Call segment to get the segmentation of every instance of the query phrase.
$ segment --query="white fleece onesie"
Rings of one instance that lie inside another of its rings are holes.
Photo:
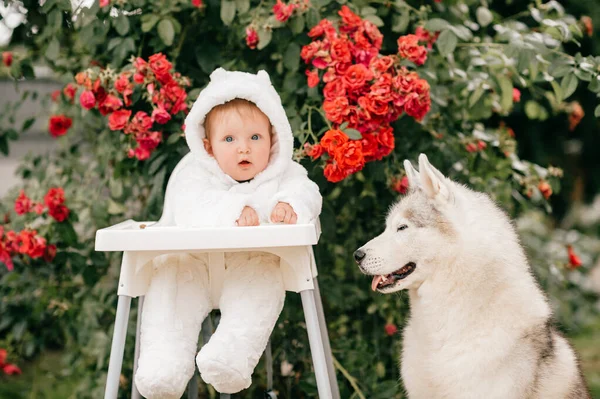
[[[254,74],[239,72],[228,72],[220,68],[211,73],[209,84],[200,94],[186,119],[186,139],[191,152],[180,161],[169,180],[162,217],[157,226],[212,227],[234,226],[244,207],[249,206],[256,210],[261,224],[269,223],[270,214],[278,202],[288,202],[297,214],[299,224],[308,222],[320,215],[322,200],[317,185],[308,178],[306,170],[292,159],[293,135],[279,96],[271,84],[268,74],[264,70]],[[210,296],[210,278],[206,254],[163,255],[153,261],[154,273],[145,300],[142,317],[140,357],[135,379],[138,390],[145,398],[180,398],[194,371],[194,360],[201,323],[213,307]],[[278,256],[259,252],[227,253],[225,259],[226,270],[224,285],[218,305],[222,315],[218,328],[207,344],[203,346],[196,359],[202,379],[221,393],[235,393],[250,386],[252,373],[262,353],[283,306],[285,295]],[[207,114],[212,108],[236,98],[245,99],[256,104],[272,123],[274,133],[268,167],[247,183],[239,183],[223,172],[214,158],[206,152],[202,140],[205,136],[203,124]]]

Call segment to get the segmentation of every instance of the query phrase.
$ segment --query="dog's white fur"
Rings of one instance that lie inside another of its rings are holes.
[[[390,209],[384,232],[359,249],[365,257],[358,262],[362,272],[371,275],[389,275],[410,262],[417,264],[415,271],[403,279],[378,290],[383,294],[408,289],[411,310],[409,320],[404,330],[401,364],[401,376],[409,398],[426,399],[449,398],[455,399],[590,398],[581,374],[576,356],[566,340],[552,327],[550,306],[535,281],[516,233],[509,219],[485,194],[474,192],[447,179],[420,154],[418,171],[406,160],[404,164],[412,192]]]

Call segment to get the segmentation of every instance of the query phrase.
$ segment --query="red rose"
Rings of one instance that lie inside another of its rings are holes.
[[[152,150],[156,148],[162,139],[162,133],[157,131],[144,131],[146,132],[141,132],[136,135],[135,139],[138,143],[141,148],[148,150]]]
[[[394,178],[392,181],[392,189],[397,192],[403,195],[407,193],[408,191],[409,186],[409,182],[407,176],[403,176],[402,178]]]
[[[344,179],[348,175],[346,171],[340,168],[337,164],[333,163],[328,163],[325,168],[324,171],[324,175],[328,181],[333,182],[333,183],[338,182]]]
[[[478,149],[476,144],[474,143],[468,143],[465,147],[466,151],[470,153],[476,152]]]
[[[423,28],[423,27],[420,26],[416,28],[415,33],[419,41],[419,42],[426,43],[428,49],[431,49],[433,45],[439,36],[440,34],[439,32],[433,33],[430,32]]]
[[[426,60],[427,56],[427,50],[422,46],[418,44],[419,39],[416,35],[410,34],[403,36],[399,37],[397,41],[398,47],[398,53],[400,57],[405,58],[413,62],[417,65],[423,65]]]
[[[247,27],[246,30],[246,42],[247,46],[251,49],[255,49],[258,45],[259,39],[258,35],[255,29],[251,27]]]
[[[277,0],[275,4],[272,9],[274,13],[276,19],[281,22],[285,22],[289,19],[297,5],[293,4],[289,4],[287,5],[280,0]]]
[[[54,259],[56,255],[57,249],[56,245],[52,244],[47,246],[45,254],[43,256],[44,261],[49,262],[50,262]]]
[[[352,63],[351,44],[346,38],[339,38],[332,41],[330,49],[330,53],[332,60],[341,63]]]
[[[324,151],[324,150],[323,146],[319,145],[320,144],[312,145],[306,143],[304,147],[306,155],[310,156],[313,160],[320,158]]]
[[[484,141],[480,140],[477,143],[478,150],[484,150],[487,146],[487,145]]]
[[[87,91],[82,92],[79,99],[80,103],[80,104],[83,108],[88,110],[92,109],[95,105],[96,101],[95,97],[92,91],[87,90]]]
[[[327,150],[330,155],[334,154],[336,147],[337,147],[345,143],[349,140],[348,136],[343,132],[339,130],[332,129],[327,131],[321,139],[320,144],[325,150]]]
[[[171,118],[170,114],[163,108],[159,107],[154,109],[151,116],[154,121],[159,124],[166,124]]]
[[[134,82],[140,84],[144,83],[145,77],[143,74],[139,73],[136,72],[133,77]]]
[[[335,160],[340,167],[348,170],[352,173],[361,169],[365,165],[365,160],[362,151],[362,145],[361,141],[357,140],[352,140],[344,143],[336,148],[334,156],[335,156]]]
[[[77,89],[77,88],[70,83],[69,83],[63,88],[63,92],[66,97],[72,102],[75,96]]]
[[[343,78],[344,83],[347,89],[351,91],[357,91],[364,88],[365,84],[373,78],[371,71],[363,64],[357,64],[349,67],[345,74]]]
[[[518,103],[516,102],[520,102],[521,97],[521,93],[520,93],[519,89],[515,88],[513,88],[513,93],[512,98],[513,96],[513,102]]]
[[[588,36],[591,37],[593,34],[593,26],[592,19],[588,16],[582,16],[581,19],[581,21],[584,26],[585,31]]]
[[[127,124],[132,112],[126,109],[122,109],[114,112],[110,115],[108,119],[109,123],[109,129],[114,131],[119,130],[123,130]]]
[[[4,52],[2,52],[2,60],[5,66],[9,67],[11,66],[13,61],[13,57],[12,52],[6,51]]]
[[[109,5],[110,4],[110,0],[100,0],[99,4],[101,8],[102,7],[105,7]]]
[[[308,33],[308,37],[315,38],[321,36],[325,34],[328,38],[333,38],[337,36],[335,28],[331,22],[327,19],[322,19],[319,23],[312,28]]]
[[[108,94],[101,103],[99,100],[99,105],[98,109],[102,115],[106,115],[119,109],[123,106],[123,102],[118,98],[110,94]]]
[[[395,146],[395,140],[394,136],[393,129],[392,127],[382,127],[378,133],[377,138],[379,143],[383,146],[387,148],[393,149]]]
[[[569,264],[569,268],[574,269],[580,267],[582,264],[582,262],[578,255],[577,256],[572,247],[572,246],[568,245],[567,247],[568,251]]]
[[[368,133],[363,133],[361,141],[362,141],[362,147],[363,155],[367,162],[374,160],[379,146],[377,138],[375,135]]]
[[[65,205],[57,205],[59,206],[51,207],[49,209],[49,215],[59,222],[62,222],[68,218],[70,211]]]
[[[323,108],[325,112],[326,117],[332,122],[339,124],[341,124],[343,120],[343,116],[348,114],[348,110],[349,104],[348,99],[344,97],[338,97],[331,101],[326,99],[323,104]]]
[[[173,65],[167,60],[166,56],[161,53],[157,53],[149,57],[148,64],[150,68],[156,76],[160,83],[164,84],[168,83],[171,79],[170,71]]]
[[[44,204],[40,203],[36,203],[33,207],[34,212],[38,215],[40,215],[44,212],[45,206]]]
[[[64,190],[61,188],[50,188],[44,197],[44,202],[48,208],[52,208],[64,204],[65,200],[64,195]]]
[[[25,190],[20,190],[20,194],[19,195],[15,201],[14,207],[15,211],[18,215],[22,215],[28,213],[32,208],[32,203],[31,199],[27,197],[24,191]]]
[[[7,375],[11,375],[20,374],[22,373],[21,369],[17,366],[13,364],[6,364],[2,369],[5,374]]]
[[[394,58],[390,56],[382,56],[384,57],[374,58],[372,59],[370,65],[370,69],[375,73],[381,73],[379,74],[386,72],[391,68],[393,67],[394,62]]]
[[[341,79],[334,79],[326,84],[323,90],[323,94],[326,100],[332,100],[339,97],[346,97],[346,92],[343,80]]]
[[[201,8],[203,5],[203,1],[201,0],[192,0],[192,5],[198,8]]]
[[[372,22],[368,21],[364,21],[363,25],[364,31],[374,47],[378,50],[380,49],[383,41],[383,36],[377,27]]]
[[[585,115],[585,113],[582,107],[579,103],[575,101],[570,104],[571,111],[569,115],[569,130],[572,131],[577,127]]]
[[[117,80],[115,82],[115,86],[114,84],[115,89],[117,92],[122,93],[128,88],[129,84],[129,76],[126,74],[121,74]]]
[[[52,136],[56,138],[56,137],[64,135],[72,125],[72,120],[64,115],[53,115],[49,120],[49,131]]]
[[[51,94],[51,99],[53,102],[57,102],[60,96],[61,92],[60,90],[54,90]]]
[[[392,336],[397,333],[398,329],[394,324],[390,323],[387,323],[384,328],[386,335],[391,336]]]
[[[405,99],[404,109],[407,114],[411,116],[417,120],[421,120],[430,110],[431,102],[428,92],[427,95],[419,95],[416,93],[410,93]]]
[[[553,192],[551,187],[549,183],[545,181],[542,180],[538,185],[538,188],[544,197],[545,199],[549,199]]]
[[[341,28],[344,32],[351,31],[357,28],[362,25],[362,20],[359,16],[353,13],[345,4],[338,13],[341,16],[343,24]]]
[[[319,82],[319,78],[317,70],[309,71],[311,70],[306,70],[307,81],[308,87],[312,88],[317,86]]]

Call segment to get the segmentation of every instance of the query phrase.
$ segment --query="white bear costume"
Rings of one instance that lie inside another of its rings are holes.
[[[209,84],[200,94],[186,119],[186,139],[191,152],[181,160],[169,180],[162,217],[158,224],[188,227],[233,227],[245,206],[251,206],[257,213],[261,224],[269,223],[270,214],[278,202],[288,202],[297,214],[299,224],[308,222],[319,216],[322,200],[317,185],[308,178],[306,170],[292,159],[293,135],[279,96],[265,71],[254,74],[226,71],[220,68],[211,73]],[[209,273],[206,254],[165,255],[153,260],[153,275],[145,300],[142,316],[140,357],[134,383],[145,398],[180,398],[194,372],[194,360],[202,321],[212,309],[218,307],[222,316],[216,332],[198,354],[196,359],[202,379],[221,393],[235,393],[250,386],[252,373],[262,353],[283,306],[285,292],[279,265],[279,258],[271,254],[256,252],[238,252],[225,255],[225,278],[220,299],[211,298]],[[273,135],[270,158],[266,169],[247,182],[239,183],[223,172],[214,158],[207,153],[203,145],[205,117],[212,108],[236,98],[250,100],[268,117],[273,127]]]

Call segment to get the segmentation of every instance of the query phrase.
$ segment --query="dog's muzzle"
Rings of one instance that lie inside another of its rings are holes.
[[[366,254],[367,253],[360,249],[359,249],[354,252],[353,256],[357,264],[360,264],[363,259],[365,258]]]

